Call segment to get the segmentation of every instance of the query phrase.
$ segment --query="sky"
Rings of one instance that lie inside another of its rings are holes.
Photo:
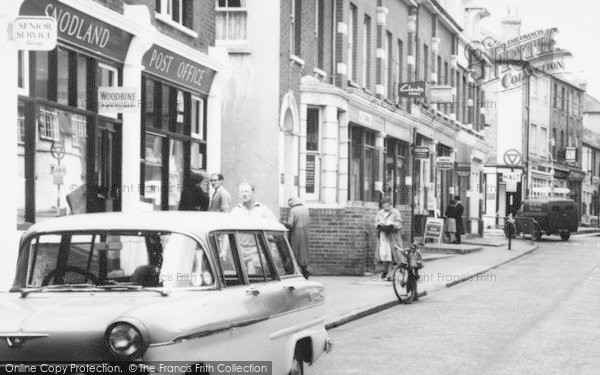
[[[500,35],[502,18],[506,15],[508,6],[517,7],[518,13],[522,21],[521,33],[524,34],[546,28],[557,27],[560,32],[557,37],[559,47],[568,50],[573,53],[573,58],[567,59],[567,69],[577,76],[582,76],[588,81],[587,92],[600,100],[600,44],[596,38],[600,35],[600,1],[593,0],[483,0],[478,2],[487,8],[492,15],[482,20],[483,27]]]

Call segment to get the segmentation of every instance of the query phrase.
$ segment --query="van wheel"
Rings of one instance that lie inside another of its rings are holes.
[[[295,356],[294,360],[293,358],[292,367],[289,373],[289,375],[303,375],[303,362],[297,358]]]
[[[560,235],[562,240],[565,241],[567,241],[569,239],[570,235],[570,233],[568,232],[562,232]]]
[[[536,241],[540,241],[542,237],[542,232],[539,230],[537,230],[534,234],[534,240]]]

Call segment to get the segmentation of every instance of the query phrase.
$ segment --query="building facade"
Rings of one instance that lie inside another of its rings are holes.
[[[600,192],[599,188],[600,184],[600,101],[584,93],[583,110],[583,136],[582,159],[582,169],[586,174],[582,186],[582,200],[581,223],[584,225],[596,226],[600,225],[599,214],[600,216]]]
[[[14,202],[17,220],[6,217],[8,237],[17,238],[17,231],[48,218],[77,213],[113,211],[136,211],[177,209],[180,195],[191,173],[221,169],[221,89],[229,74],[226,55],[214,46],[216,13],[213,4],[180,0],[130,1],[87,1],[25,0],[4,9],[3,20],[13,20],[17,17],[46,16],[56,19],[58,38],[57,47],[49,51],[17,51],[9,39],[7,49],[14,64],[6,64],[14,79],[14,89],[9,91],[5,105],[13,103],[16,111],[7,111],[7,120],[16,123],[16,151],[9,159],[15,161]],[[98,92],[133,92],[127,110],[115,110],[105,106]]]

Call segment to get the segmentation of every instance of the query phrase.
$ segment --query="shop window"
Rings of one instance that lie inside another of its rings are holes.
[[[206,171],[206,143],[196,142],[191,142],[191,155],[190,160],[191,166],[191,170],[197,173],[201,171]]]
[[[376,183],[378,180],[378,156],[375,147],[375,133],[360,127],[351,127],[350,144],[351,153],[350,164],[349,183],[350,187],[349,192],[349,199],[352,201],[378,201],[379,197],[379,193],[376,189]]]
[[[192,28],[193,0],[156,0],[156,8],[157,18],[163,21],[170,22],[190,28]]]
[[[17,142],[20,143],[24,143],[25,141],[25,125],[24,104],[20,101],[18,106],[17,125]]]
[[[245,41],[247,38],[247,17],[246,0],[217,0],[216,5],[216,40],[230,40]]]
[[[154,209],[160,210],[162,207],[162,197],[161,193],[162,179],[162,152],[164,139],[161,136],[152,134],[145,134],[145,152],[143,176],[144,182],[143,196],[148,199],[153,205]]]
[[[191,103],[191,133],[193,137],[204,140],[206,139],[205,118],[205,103],[204,99],[196,96],[192,96]]]
[[[168,193],[168,201],[169,209],[175,210],[178,209],[180,197],[183,190],[184,164],[184,142],[180,140],[170,139],[169,146],[169,175],[168,182],[169,186]]]
[[[35,88],[34,95],[37,97],[48,98],[48,91],[50,75],[49,70],[49,53],[44,51],[33,52],[34,59],[35,83]]]
[[[161,86],[160,102],[161,116],[158,124],[155,124],[158,128],[167,130],[170,129],[171,117],[172,113],[171,92],[171,87],[166,85]]]
[[[57,78],[56,82],[57,88],[57,102],[60,104],[69,105],[69,55],[68,51],[61,49],[57,49]]]
[[[57,111],[53,110],[46,107],[40,107],[39,128],[39,138],[42,140],[55,141],[59,141],[59,131]]]
[[[119,84],[119,70],[116,68],[107,64],[99,63],[98,65],[96,81],[98,87],[117,87]],[[116,113],[106,112],[99,108],[99,114],[109,117],[117,118],[118,116]]]
[[[87,109],[87,74],[88,58],[82,55],[78,55],[76,59],[77,69],[77,81],[76,85],[77,99],[77,107],[81,109]]]
[[[146,127],[154,127],[155,117],[155,106],[156,102],[155,97],[155,88],[156,84],[154,80],[143,77],[143,85],[142,87],[143,91],[142,95],[143,101],[143,122]]]
[[[72,137],[72,147],[79,147],[85,142],[87,133],[86,128],[86,121],[85,116],[79,115],[72,115],[72,128],[73,132]]]
[[[408,195],[408,190],[405,184],[405,179],[408,174],[408,144],[399,140],[388,138],[386,141],[385,153],[386,153],[384,194],[392,199],[394,204],[406,204],[409,202]]]
[[[180,90],[177,90],[176,103],[176,107],[175,120],[174,125],[175,127],[173,131],[180,134],[185,134],[185,129],[184,123],[185,109],[186,105],[185,104],[184,92]]]
[[[29,52],[21,50],[18,53],[18,88],[19,94],[24,95],[29,95]]]

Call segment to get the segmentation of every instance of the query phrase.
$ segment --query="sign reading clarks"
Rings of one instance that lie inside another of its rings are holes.
[[[426,98],[426,82],[407,82],[405,83],[400,83],[398,87],[398,96],[401,98]]]

